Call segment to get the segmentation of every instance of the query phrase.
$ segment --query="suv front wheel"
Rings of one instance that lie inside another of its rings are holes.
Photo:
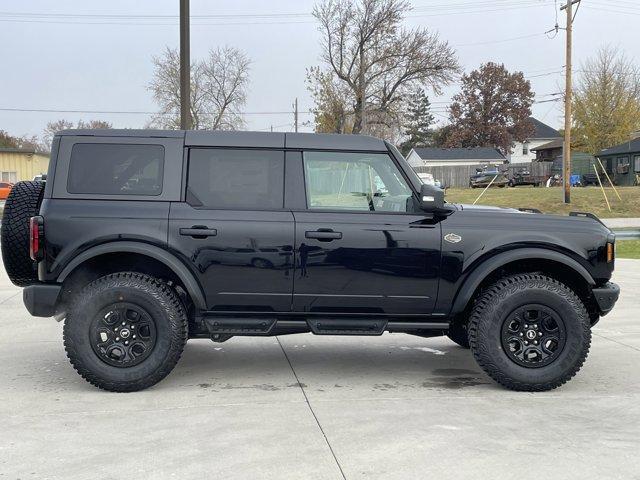
[[[475,305],[470,319],[468,332],[471,349],[478,364],[497,382],[510,389],[522,391],[542,391],[554,389],[568,381],[578,372],[585,360],[589,350],[591,338],[590,319],[583,303],[571,289],[556,280],[540,274],[520,274],[503,278],[484,291]]]
[[[141,390],[157,383],[170,373],[180,358],[188,337],[188,322],[184,307],[174,291],[165,283],[151,276],[132,272],[122,272],[104,276],[87,285],[74,299],[68,311],[64,326],[64,343],[67,355],[73,366],[84,379],[102,389],[121,392]]]

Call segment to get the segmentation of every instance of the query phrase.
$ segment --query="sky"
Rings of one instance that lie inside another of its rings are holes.
[[[115,127],[144,128],[151,114],[112,112],[150,112],[158,110],[147,87],[153,73],[152,57],[161,53],[166,46],[179,47],[178,0],[97,1],[77,0],[1,0],[0,5],[0,50],[2,61],[0,76],[0,129],[15,135],[40,135],[47,122],[63,118],[73,120],[107,119]],[[244,50],[252,60],[245,119],[249,130],[293,131],[292,103],[297,96],[300,110],[300,131],[312,131],[311,99],[305,83],[306,68],[321,64],[318,28],[310,14],[315,1],[299,0],[191,0],[191,60],[203,58],[211,48],[228,45]],[[558,9],[567,0],[412,0],[413,9],[405,20],[405,26],[427,28],[455,47],[461,65],[467,73],[487,61],[503,63],[509,70],[521,70],[531,82],[538,103],[533,106],[533,116],[557,128],[563,123],[562,103],[551,99],[564,89],[565,33],[543,33],[554,28],[557,16],[560,27],[565,25],[565,14]],[[574,68],[606,44],[622,49],[628,57],[640,61],[640,44],[636,35],[640,12],[640,0],[582,0],[574,25]],[[455,84],[445,88],[441,97],[429,92],[437,121],[446,122],[446,105],[460,86]]]

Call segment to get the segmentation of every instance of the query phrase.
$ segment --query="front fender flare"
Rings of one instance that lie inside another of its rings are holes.
[[[129,241],[122,242],[113,242],[96,246],[89,249],[83,252],[71,260],[64,268],[58,277],[57,281],[61,283],[70,275],[73,270],[86,261],[97,256],[109,253],[134,253],[147,256],[159,261],[164,264],[175,273],[184,285],[198,310],[206,310],[206,304],[203,291],[197,280],[183,262],[170,253],[156,246],[144,243]]]
[[[585,267],[572,258],[559,252],[540,248],[519,248],[501,253],[481,262],[468,276],[460,287],[456,295],[451,311],[451,315],[462,312],[473,295],[484,279],[491,273],[497,269],[512,262],[520,260],[541,259],[554,261],[563,264],[574,271],[584,279],[588,284],[592,286],[596,283],[591,275]]]

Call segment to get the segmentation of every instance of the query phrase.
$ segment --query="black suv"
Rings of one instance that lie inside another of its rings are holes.
[[[440,189],[422,183],[393,145],[369,136],[200,131],[70,130],[55,135],[46,182],[18,182],[6,203],[2,229],[2,255],[11,281],[24,288],[24,302],[31,315],[64,319],[64,344],[71,363],[87,381],[106,390],[131,391],[149,387],[164,378],[176,364],[188,338],[209,338],[218,343],[236,336],[267,336],[309,332],[319,335],[380,335],[387,330],[427,337],[446,335],[463,347],[470,347],[480,366],[499,383],[514,390],[541,391],[561,386],[579,370],[589,351],[592,325],[613,308],[619,294],[618,286],[609,282],[614,266],[614,235],[593,215],[551,216],[528,211],[447,204]]]

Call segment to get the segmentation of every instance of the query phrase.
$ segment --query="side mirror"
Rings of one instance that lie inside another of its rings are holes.
[[[420,206],[422,210],[435,213],[440,212],[445,210],[444,194],[444,190],[433,185],[422,184],[420,192]]]

